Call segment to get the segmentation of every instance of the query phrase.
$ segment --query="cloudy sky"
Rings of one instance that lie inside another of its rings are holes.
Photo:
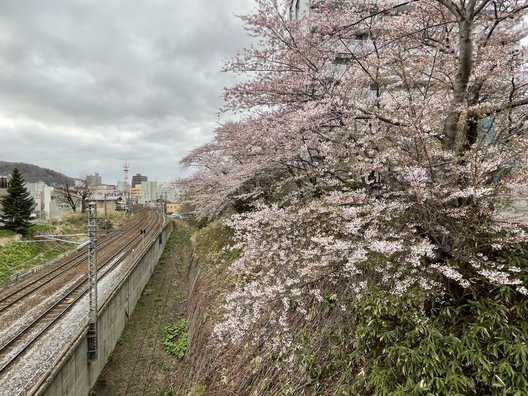
[[[253,10],[253,1],[247,0],[1,0],[0,25],[0,160],[26,162],[53,169],[74,177],[99,171],[105,183],[113,184],[122,179],[122,162],[130,163],[130,175],[140,172],[151,180],[170,181],[183,174],[178,162],[191,149],[211,139],[213,130],[219,121],[218,109],[222,104],[222,88],[233,83],[233,76],[220,72],[223,61],[249,42],[236,15]]]

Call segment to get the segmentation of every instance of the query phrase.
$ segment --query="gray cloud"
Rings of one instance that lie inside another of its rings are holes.
[[[234,15],[244,13],[254,7],[249,0],[126,0],[3,0],[0,16],[0,129],[1,159],[34,163],[74,176],[84,173],[100,172],[107,183],[114,183],[121,177],[120,168],[123,161],[130,162],[132,172],[140,171],[152,178],[172,180],[182,172],[177,163],[188,151],[211,138],[221,101],[222,87],[232,82],[232,77],[221,73],[222,60],[235,54],[237,50],[248,43],[240,22]]]

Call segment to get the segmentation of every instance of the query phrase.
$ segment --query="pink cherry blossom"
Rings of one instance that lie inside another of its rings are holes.
[[[225,222],[235,231],[235,246],[242,253],[229,270],[239,279],[235,290],[226,297],[224,321],[216,325],[214,333],[224,341],[240,342],[251,334],[282,346],[283,353],[293,346],[288,332],[292,318],[309,317],[311,305],[327,302],[346,310],[345,296],[360,296],[373,281],[389,293],[402,294],[416,285],[436,296],[446,291],[446,285],[467,288],[477,277],[494,284],[510,285],[521,294],[528,294],[520,279],[527,274],[502,259],[501,252],[528,240],[525,230],[512,222],[498,222],[494,216],[499,195],[526,184],[528,177],[528,83],[521,73],[526,66],[526,48],[519,44],[525,32],[518,28],[528,6],[527,0],[496,2],[485,0],[350,1],[312,0],[312,10],[297,21],[290,18],[289,1],[256,0],[256,13],[241,17],[256,41],[226,64],[225,71],[246,75],[247,80],[225,90],[225,109],[239,112],[241,119],[218,126],[214,140],[190,153],[182,163],[197,170],[190,178],[180,181],[200,218],[220,217],[229,207],[239,211]]]

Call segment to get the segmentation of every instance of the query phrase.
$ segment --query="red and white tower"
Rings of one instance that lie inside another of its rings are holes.
[[[123,162],[124,181],[124,188],[126,193],[128,193],[130,192],[129,173],[128,175],[129,170],[129,166],[128,162],[125,162],[124,164]]]

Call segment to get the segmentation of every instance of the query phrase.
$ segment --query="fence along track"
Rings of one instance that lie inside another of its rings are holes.
[[[0,373],[6,372],[19,358],[25,354],[36,341],[52,327],[52,325],[65,315],[74,305],[78,301],[84,296],[87,291],[87,279],[86,275],[73,283],[66,293],[28,325],[0,347],[0,357],[7,356],[2,363],[0,360]],[[144,236],[148,238],[153,238],[153,233],[160,224],[161,217],[154,212],[145,210],[140,216],[141,220],[136,223],[122,239],[120,245],[112,250],[112,255],[99,266],[98,271],[102,272],[98,277],[102,279],[121,263],[122,259],[144,238],[137,232],[141,229],[146,229],[148,233]]]

